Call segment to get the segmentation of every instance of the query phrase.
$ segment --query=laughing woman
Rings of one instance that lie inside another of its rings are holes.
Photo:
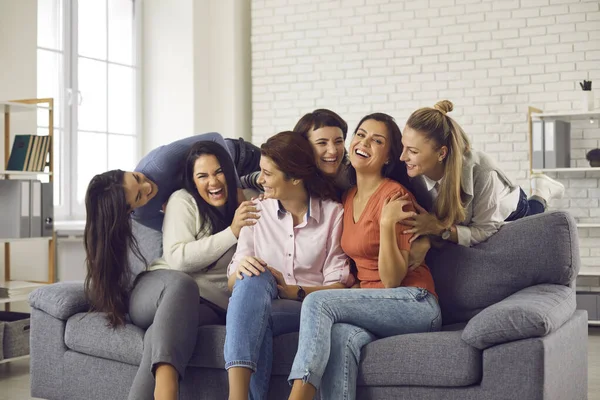
[[[216,309],[227,307],[226,269],[242,226],[252,223],[255,207],[249,202],[243,202],[237,210],[236,183],[235,169],[226,149],[214,142],[199,142],[193,145],[186,164],[184,190],[175,193],[168,204],[165,217],[164,256],[147,271],[139,273],[134,281],[134,272],[130,267],[128,254],[131,250],[142,259],[133,235],[130,216],[133,205],[127,183],[133,179],[138,185],[134,201],[147,201],[149,196],[156,196],[158,187],[144,178],[135,179],[136,172],[111,171],[94,177],[90,183],[86,195],[87,218],[84,236],[88,270],[85,286],[92,310],[106,313],[110,324],[114,327],[124,325],[127,314],[136,326],[147,329],[141,363],[129,394],[129,399],[177,399],[178,381],[182,379],[196,342],[198,323],[215,320],[214,312],[205,304],[200,304],[198,285],[204,302]],[[170,182],[160,187],[167,190],[177,183]],[[181,271],[189,273],[195,280]]]
[[[406,233],[413,233],[416,237],[426,235],[437,236],[444,240],[466,246],[473,246],[486,240],[500,229],[504,223],[544,212],[550,199],[562,197],[565,188],[562,184],[542,174],[534,174],[531,178],[533,194],[529,199],[521,188],[513,183],[487,154],[471,148],[468,138],[458,123],[446,114],[453,110],[453,104],[447,100],[439,101],[433,108],[422,108],[412,113],[407,122],[403,137],[404,150],[400,159],[405,163],[408,174],[412,179],[415,195],[430,213],[423,212],[407,223],[413,226]]]
[[[436,331],[441,327],[440,309],[437,301],[432,277],[426,265],[421,265],[414,269],[409,269],[408,255],[410,247],[408,234],[403,234],[402,221],[415,215],[412,206],[399,198],[409,193],[404,186],[388,177],[400,168],[399,157],[402,149],[400,130],[392,118],[385,114],[376,113],[363,117],[357,128],[349,148],[351,167],[356,177],[356,187],[347,192],[344,199],[344,223],[341,244],[345,253],[356,262],[361,289],[317,292],[307,297],[302,308],[299,345],[289,378],[293,385],[290,399],[312,399],[320,387],[323,400],[355,399],[360,350],[366,344],[379,338],[408,333]]]
[[[229,269],[229,283],[232,293],[227,314],[227,330],[224,353],[229,380],[229,399],[236,400],[261,399],[267,398],[272,359],[272,340],[275,335],[298,330],[301,302],[307,294],[326,289],[345,288],[353,283],[347,258],[340,247],[343,213],[341,205],[335,201],[336,193],[333,183],[317,167],[311,145],[303,138],[294,132],[282,132],[270,138],[261,147],[261,173],[259,181],[265,190],[265,200],[257,204],[262,211],[257,224],[242,229],[237,250]]]

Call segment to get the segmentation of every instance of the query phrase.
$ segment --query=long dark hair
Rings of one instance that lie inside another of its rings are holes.
[[[200,213],[203,216],[200,230],[212,234],[222,231],[231,225],[236,210],[238,205],[237,200],[237,182],[235,170],[233,163],[229,154],[223,147],[216,143],[211,141],[201,141],[194,144],[187,153],[184,164],[184,168],[182,176],[182,187],[186,190],[194,197]],[[212,155],[216,157],[225,176],[228,196],[223,212],[206,202],[199,194],[194,181],[194,166],[198,158],[203,155]]]
[[[313,149],[309,142],[295,132],[285,131],[277,134],[269,138],[265,143],[261,145],[261,154],[271,159],[285,175],[286,179],[301,179],[306,189],[310,195],[339,202],[339,198],[332,179],[325,175],[318,167],[315,160]]]
[[[85,199],[86,209],[86,223],[84,233],[84,245],[86,253],[86,261],[87,273],[84,285],[86,295],[91,307],[91,311],[106,312],[110,326],[115,327],[124,324],[128,307],[129,293],[129,286],[131,282],[131,272],[129,266],[128,253],[129,249],[142,261],[147,264],[139,249],[137,241],[133,235],[130,214],[130,208],[126,200],[124,185],[124,170],[112,170],[93,177],[88,186]]]
[[[392,179],[403,185],[407,190],[411,191],[411,184],[405,166],[399,161],[403,150],[401,130],[396,123],[393,117],[384,113],[372,113],[362,118],[354,131],[355,135],[362,123],[368,120],[374,120],[383,123],[387,128],[389,135],[389,140],[391,144],[389,152],[389,162],[383,165],[381,173],[383,177]],[[351,164],[349,167],[349,176],[352,184],[356,184],[356,171]]]

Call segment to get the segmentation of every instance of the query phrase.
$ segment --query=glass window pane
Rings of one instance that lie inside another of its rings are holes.
[[[126,171],[132,171],[136,165],[136,139],[134,136],[114,135],[108,135],[108,170],[119,169]]]
[[[77,203],[83,206],[85,199],[85,194],[89,183],[93,176],[107,170],[107,141],[106,134],[86,132],[78,131],[77,156],[77,167],[74,172],[76,175],[77,189]]]
[[[107,7],[106,0],[78,0],[78,51],[79,55],[105,60],[107,55]]]
[[[133,12],[134,2],[131,0],[108,0],[108,56],[110,61],[129,65],[133,65]]]
[[[38,37],[37,36],[38,46],[58,50],[62,50],[62,0],[38,0],[38,12],[37,19]]]
[[[38,58],[37,63],[37,98],[54,98],[54,126],[62,128],[61,87],[61,83],[63,74],[62,70],[63,56],[61,53],[38,49],[37,54]],[[48,111],[44,110],[38,110],[37,123],[40,126],[48,126]]]
[[[61,177],[62,165],[60,146],[61,138],[64,133],[61,130],[55,129],[53,133],[53,140],[52,138],[54,155],[53,164],[53,177],[54,187],[53,198],[54,206],[60,206],[62,202],[62,188],[61,184],[62,180]],[[37,132],[38,135],[48,135],[48,129],[46,128],[38,127]],[[44,172],[48,172],[47,168]]]
[[[134,127],[135,123],[134,100],[134,82],[135,76],[133,68],[109,64],[108,69],[108,131],[112,133],[135,134]]]
[[[81,95],[81,103],[78,108],[78,126],[80,130],[106,131],[107,107],[106,101],[107,97],[107,84],[106,79],[107,75],[106,68],[107,64],[103,62],[81,58],[79,58],[78,84]]]

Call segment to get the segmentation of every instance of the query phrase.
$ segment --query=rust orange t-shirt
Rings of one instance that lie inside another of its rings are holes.
[[[411,200],[415,201],[414,196],[399,183],[390,179],[385,179],[371,196],[358,220],[354,220],[353,200],[357,190],[355,186],[346,193],[343,200],[344,210],[344,220],[341,246],[345,253],[355,261],[361,288],[384,288],[379,275],[378,262],[380,239],[380,217],[382,208],[386,199],[398,192],[402,194],[409,193]],[[425,289],[436,296],[433,279],[428,267],[424,264],[419,267],[408,272],[400,286],[418,287]],[[401,233],[405,230],[411,228],[405,225],[397,224],[396,230],[398,249],[409,251],[410,247],[409,239],[413,235]],[[413,205],[407,205],[405,211],[414,211]]]

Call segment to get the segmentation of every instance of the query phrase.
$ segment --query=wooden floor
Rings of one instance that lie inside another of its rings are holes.
[[[33,399],[29,394],[29,359],[9,363],[0,365],[0,400],[22,400]],[[589,400],[600,400],[600,327],[589,327],[589,334],[588,361],[589,365],[588,376],[589,384],[588,386]]]

